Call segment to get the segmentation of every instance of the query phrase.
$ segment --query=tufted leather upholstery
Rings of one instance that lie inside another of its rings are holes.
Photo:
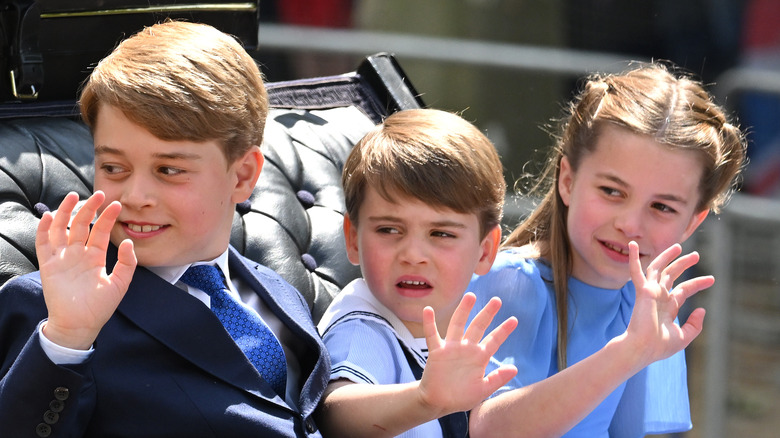
[[[230,243],[248,257],[277,271],[300,291],[310,304],[314,319],[318,320],[334,295],[361,272],[347,260],[341,231],[344,203],[340,182],[341,168],[352,146],[384,116],[398,110],[423,106],[422,102],[391,54],[377,54],[367,58],[355,72],[338,76],[268,84],[271,106],[263,146],[265,162],[259,181],[249,201],[237,207]],[[38,269],[33,247],[40,214],[48,207],[55,208],[69,191],[77,191],[84,199],[91,193],[93,173],[93,146],[89,130],[73,116],[73,107],[72,103],[61,105],[0,107],[0,274],[0,285],[13,277]],[[43,112],[54,116],[42,117]]]

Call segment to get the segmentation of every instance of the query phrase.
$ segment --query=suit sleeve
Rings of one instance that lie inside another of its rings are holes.
[[[94,386],[89,376],[89,362],[75,366],[58,366],[50,360],[41,347],[37,327],[46,316],[46,310],[40,289],[40,284],[35,277],[25,276],[6,283],[0,291],[0,420],[3,427],[3,432],[6,436],[81,437],[95,402]]]

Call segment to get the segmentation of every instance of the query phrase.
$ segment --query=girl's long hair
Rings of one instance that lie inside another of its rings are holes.
[[[558,192],[558,184],[561,158],[566,156],[575,172],[585,156],[594,150],[601,127],[610,124],[622,127],[635,134],[650,136],[657,142],[676,150],[696,151],[704,168],[699,188],[700,196],[696,211],[712,210],[716,214],[727,201],[735,186],[740,172],[745,164],[746,141],[740,129],[729,122],[722,108],[717,105],[700,83],[685,75],[672,73],[666,65],[656,62],[641,65],[621,74],[593,75],[587,79],[582,90],[569,105],[566,116],[560,123],[556,144],[538,181],[528,194],[532,196],[542,195],[538,206],[505,240],[502,247],[516,247],[531,245],[538,256],[548,261],[552,269],[558,321],[558,365],[560,370],[567,367],[568,307],[568,279],[572,270],[571,248],[566,224],[567,209]]]

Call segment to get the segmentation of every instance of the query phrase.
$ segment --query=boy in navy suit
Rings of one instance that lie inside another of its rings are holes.
[[[94,194],[75,212],[79,196],[69,193],[56,212],[43,214],[35,244],[41,271],[9,281],[0,292],[0,423],[6,436],[98,437],[111,436],[185,436],[189,437],[240,436],[321,436],[312,416],[328,381],[331,366],[302,296],[276,273],[241,256],[228,245],[235,205],[250,198],[264,159],[260,151],[268,104],[262,77],[254,61],[233,38],[209,26],[182,22],[168,22],[149,27],[123,42],[95,68],[81,94],[81,112],[94,137],[95,159]],[[227,281],[220,288],[260,316],[284,349],[280,365],[286,372],[277,391],[248,359],[211,309],[215,302],[205,289],[180,279],[193,264],[215,265]]]

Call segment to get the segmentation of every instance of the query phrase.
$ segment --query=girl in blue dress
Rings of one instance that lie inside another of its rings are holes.
[[[581,383],[547,402],[551,404],[570,403],[579,398],[604,399],[589,415],[572,419],[565,437],[641,437],[647,434],[684,431],[691,428],[684,351],[654,352],[652,347],[636,349],[633,366],[592,358],[614,353],[634,327],[629,325],[631,315],[663,302],[648,295],[652,290],[668,296],[672,322],[682,301],[700,289],[711,285],[712,277],[690,280],[673,287],[676,278],[699,259],[695,252],[668,263],[681,253],[680,244],[690,237],[710,211],[717,213],[724,204],[744,163],[745,137],[698,82],[653,62],[620,74],[591,76],[571,104],[543,177],[532,193],[543,195],[537,208],[507,237],[489,273],[473,279],[468,290],[477,294],[477,309],[497,294],[504,303],[494,322],[515,316],[520,323],[494,357],[518,368],[517,380],[523,389],[584,360],[623,383],[610,386]],[[520,409],[513,402],[519,391],[507,391],[491,399],[493,413],[507,411],[491,427],[498,436],[521,436],[523,425],[536,423],[545,410],[543,403]],[[684,325],[662,324],[655,333],[685,347],[701,330],[705,310],[695,309]],[[593,372],[593,382],[609,381]]]

